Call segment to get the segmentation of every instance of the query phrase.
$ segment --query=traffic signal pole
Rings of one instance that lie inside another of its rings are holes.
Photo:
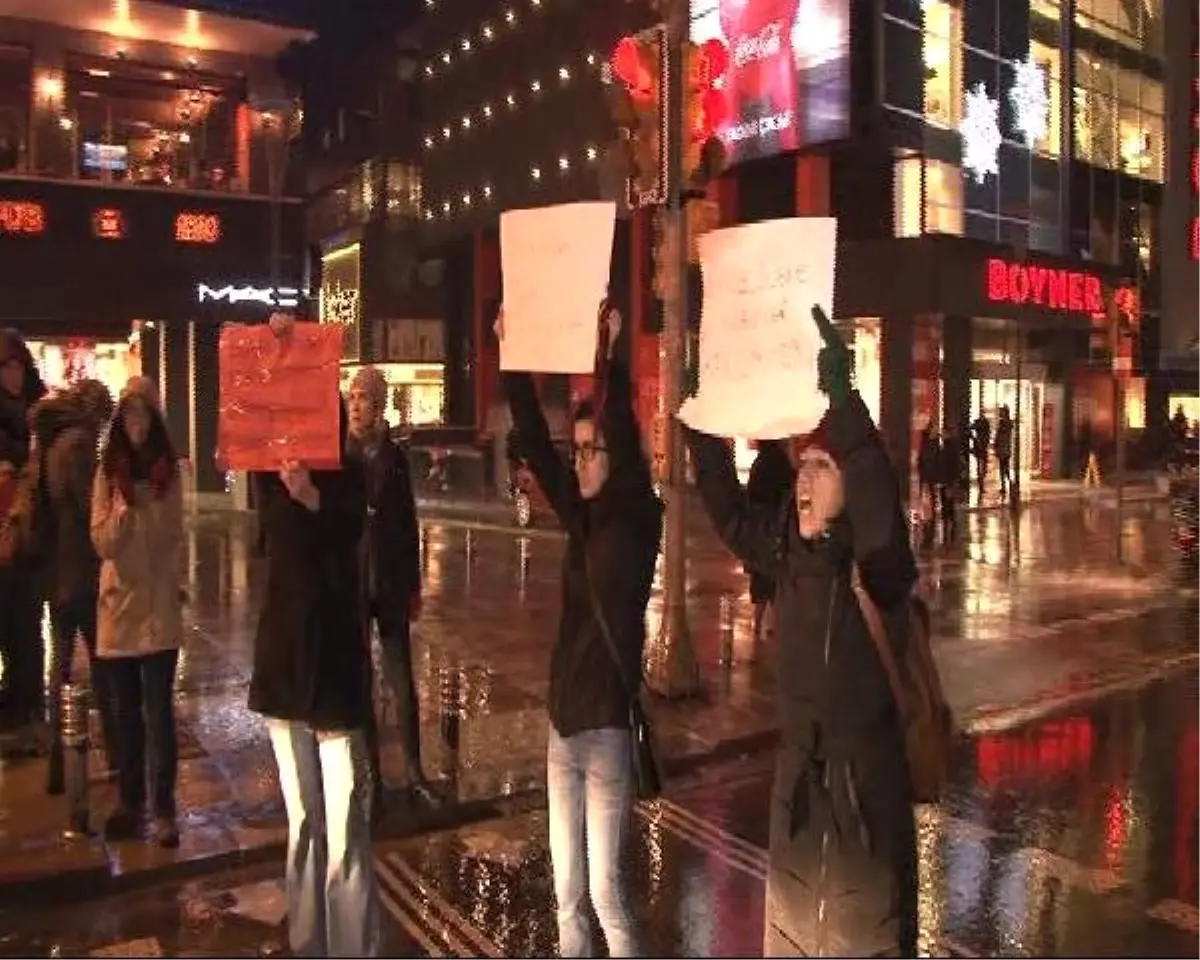
[[[660,9],[665,21],[668,66],[664,93],[667,137],[666,169],[667,201],[664,218],[670,277],[665,285],[664,324],[660,354],[660,413],[663,417],[664,460],[665,466],[662,489],[666,509],[662,569],[662,610],[659,630],[646,656],[647,684],[655,694],[672,699],[695,695],[701,689],[698,665],[688,623],[686,604],[686,496],[684,443],[677,415],[682,399],[685,351],[688,261],[686,185],[683,167],[686,68],[685,59],[689,13],[687,0],[661,0]]]

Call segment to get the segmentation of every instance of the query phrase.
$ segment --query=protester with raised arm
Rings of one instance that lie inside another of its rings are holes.
[[[916,575],[895,474],[862,399],[851,387],[849,353],[822,310],[812,310],[825,344],[819,354],[818,382],[830,405],[815,431],[794,441],[796,474],[792,496],[780,509],[751,504],[740,489],[729,449],[722,439],[685,429],[695,465],[699,491],[718,535],[748,567],[770,577],[776,584],[777,685],[782,738],[770,806],[770,847],[764,952],[768,956],[916,956],[916,854],[910,777],[903,730],[889,678],[863,611],[868,601],[901,632]],[[860,582],[867,599],[860,601],[855,591]]]
[[[620,314],[606,302],[601,305],[595,398],[580,404],[573,414],[572,465],[564,463],[554,447],[530,374],[506,372],[504,380],[515,429],[520,433],[522,454],[568,537],[562,568],[561,613],[550,665],[548,774],[549,842],[557,903],[560,957],[595,956],[587,908],[588,893],[613,958],[640,956],[641,944],[619,867],[634,796],[634,761],[630,734],[645,638],[645,617],[661,534],[662,506],[655,494],[633,407],[629,374],[618,350]],[[497,323],[497,335],[504,338],[503,313]]]

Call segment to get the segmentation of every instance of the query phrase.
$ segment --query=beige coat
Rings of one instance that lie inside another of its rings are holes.
[[[177,478],[164,498],[156,500],[147,484],[137,484],[134,501],[119,521],[112,510],[115,490],[102,470],[97,470],[93,490],[91,528],[92,541],[102,561],[100,573],[97,636],[97,654],[103,658],[139,656],[180,647],[182,640],[181,554],[183,537],[183,515],[181,485]]]

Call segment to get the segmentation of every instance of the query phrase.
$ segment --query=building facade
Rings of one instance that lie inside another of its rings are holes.
[[[841,243],[834,310],[854,344],[859,382],[901,466],[911,462],[914,435],[927,422],[959,429],[1006,406],[1016,421],[1016,456],[1023,478],[1071,476],[1079,467],[1079,438],[1086,432],[1109,459],[1121,433],[1136,458],[1142,433],[1165,414],[1166,399],[1156,367],[1164,313],[1162,212],[1170,133],[1163,0],[806,0],[691,0],[692,40],[720,39],[730,53],[720,130],[729,166],[708,191],[721,226],[792,215],[836,215]],[[502,210],[595,198],[623,198],[628,165],[608,97],[610,57],[618,39],[652,27],[653,14],[642,4],[603,5],[573,0],[425,0],[417,36],[419,192],[416,262],[436,289],[428,307],[445,325],[447,421],[497,432],[496,345],[489,329],[502,295],[497,223]],[[655,294],[654,211],[622,208],[614,248],[611,284],[635,331],[632,349],[646,419],[657,412],[661,307]],[[549,395],[565,400],[567,391],[550,384]]]
[[[0,325],[16,327],[31,342],[48,382],[58,387],[79,376],[97,376],[116,391],[131,373],[144,372],[158,379],[176,445],[191,461],[199,491],[223,490],[225,478],[215,469],[218,329],[221,322],[263,320],[273,306],[300,305],[303,299],[302,208],[287,184],[292,111],[273,65],[280,50],[310,35],[302,30],[148,2],[92,0],[13,0],[0,6],[0,297]]]

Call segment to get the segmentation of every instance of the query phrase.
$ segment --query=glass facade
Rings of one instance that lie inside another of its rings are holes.
[[[902,236],[937,233],[961,234],[1024,249],[1041,250],[1149,269],[1153,246],[1153,214],[1164,177],[1164,104],[1161,51],[1162,0],[885,0],[881,94],[897,147],[894,182],[895,234]],[[977,131],[967,110],[968,94],[983,94],[995,105],[998,145],[984,172],[978,171]]]

